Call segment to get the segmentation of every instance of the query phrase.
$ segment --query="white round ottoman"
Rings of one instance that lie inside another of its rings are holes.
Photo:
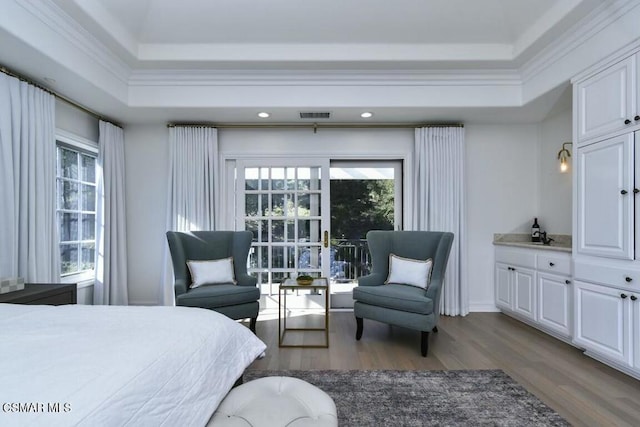
[[[338,426],[336,407],[331,397],[318,388],[300,379],[274,376],[260,378],[243,384],[232,389],[219,406],[206,427],[232,427],[263,426],[267,427],[332,426]]]

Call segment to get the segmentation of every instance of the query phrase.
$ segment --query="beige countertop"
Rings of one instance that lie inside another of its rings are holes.
[[[572,252],[572,239],[570,235],[558,235],[550,234],[547,236],[555,240],[549,245],[544,245],[541,243],[532,243],[530,234],[520,233],[509,233],[501,234],[495,233],[493,243],[494,245],[511,246],[547,250],[567,252]]]

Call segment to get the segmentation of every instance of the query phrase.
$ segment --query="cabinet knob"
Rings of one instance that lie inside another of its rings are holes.
[[[634,295],[633,295],[629,298],[633,301],[636,301],[637,299],[638,298]]]
[[[565,279],[565,284],[569,285],[571,282],[571,281],[567,279],[566,281]]]
[[[627,295],[623,293],[624,294],[622,294],[619,296],[623,299],[626,299],[627,297]]]
[[[553,262],[549,262],[549,266],[552,267],[555,265]]]
[[[625,278],[626,283],[627,282],[631,282],[633,279],[631,277],[627,276]]]
[[[636,115],[634,118],[635,121],[640,121],[640,115]]]
[[[625,124],[627,125],[631,123],[631,120],[627,119],[624,121],[624,125]]]
[[[633,191],[635,195],[636,194],[639,192],[640,192],[640,189],[636,188],[635,187]]]
[[[628,191],[623,189],[623,190],[620,191],[620,194],[625,195],[629,192]]]

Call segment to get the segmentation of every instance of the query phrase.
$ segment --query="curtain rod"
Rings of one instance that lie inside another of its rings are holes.
[[[56,92],[22,75],[8,69],[4,66],[0,65],[0,72],[16,78],[22,81],[32,85],[50,94],[64,102],[82,111],[99,120],[106,121],[118,127],[122,128],[122,126],[115,121],[108,118],[76,102],[67,97]]]
[[[182,127],[209,127],[223,129],[241,129],[264,128],[311,128],[315,130],[322,128],[412,128],[428,127],[430,128],[449,127],[464,127],[464,125],[459,123],[451,124],[405,123],[372,123],[368,124],[330,123],[312,123],[290,124],[238,124],[222,123],[218,124],[210,123],[168,123],[167,128]]]

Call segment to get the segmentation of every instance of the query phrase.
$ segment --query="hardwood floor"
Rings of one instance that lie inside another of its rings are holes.
[[[257,334],[268,346],[266,357],[253,363],[248,369],[285,370],[354,369],[447,370],[470,369],[501,369],[568,420],[572,425],[601,426],[640,426],[640,382],[584,355],[577,349],[501,313],[472,313],[465,317],[440,317],[439,333],[431,333],[428,358],[420,357],[420,332],[390,326],[365,319],[362,341],[355,341],[355,320],[352,312],[331,312],[330,317],[330,348],[324,349],[278,348],[277,310],[272,313],[265,311],[258,317]],[[292,339],[307,343],[315,342],[314,332],[296,332]],[[319,324],[321,316],[309,315],[302,320]]]

